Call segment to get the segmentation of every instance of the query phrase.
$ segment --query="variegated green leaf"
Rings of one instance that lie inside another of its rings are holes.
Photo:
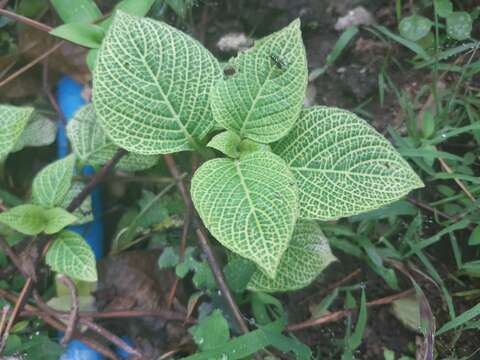
[[[3,159],[14,149],[17,142],[20,138],[33,112],[33,108],[29,107],[19,107],[7,105],[0,105],[0,161]]]
[[[94,75],[93,100],[97,114],[107,134],[115,144],[132,152],[143,154],[160,154],[194,149],[196,143],[206,135],[214,126],[209,104],[209,94],[213,85],[221,76],[220,66],[215,58],[198,42],[169,25],[149,19],[132,16],[117,10],[113,23],[104,39],[97,58]]]
[[[294,172],[299,190],[301,217],[307,219],[330,220],[348,216],[375,209],[397,200],[412,190],[423,186],[422,182],[406,162],[388,141],[364,121],[351,112],[330,107],[314,107],[303,111],[298,121],[290,133],[273,147],[273,151],[281,156]]]
[[[58,232],[67,226],[73,224],[76,220],[75,216],[64,209],[59,207],[54,208],[50,209],[44,211],[44,216],[46,220],[46,224],[44,230],[45,234],[53,234]]]
[[[97,275],[95,258],[93,252],[87,243],[79,234],[69,231],[62,231],[57,237],[49,249],[46,256],[46,263],[55,271],[59,272],[75,279],[92,282],[97,280]]]
[[[302,109],[307,83],[307,70],[305,50],[302,40],[299,20],[296,20],[284,29],[257,42],[255,47],[241,54],[229,62],[229,66],[233,69],[234,73],[219,81],[212,91],[211,100],[214,117],[216,121],[224,127],[239,134],[242,138],[246,137],[261,143],[268,143],[281,139],[291,129]]]
[[[44,167],[34,178],[32,186],[32,198],[34,202],[48,208],[56,206],[61,204],[71,185],[75,162],[75,157],[71,155],[63,159],[58,160]]]
[[[103,129],[97,119],[94,108],[92,104],[87,104],[77,111],[67,127],[67,134],[71,143],[75,155],[82,161],[87,164],[94,165],[102,165],[112,158],[119,148],[112,141],[108,139]],[[127,171],[140,171],[154,166],[158,160],[158,156],[152,155],[141,155],[130,153],[121,159],[116,168]]]
[[[42,232],[46,225],[47,221],[44,215],[44,209],[38,205],[24,204],[12,208],[7,211],[0,213],[0,222],[25,235],[36,235]]]
[[[264,151],[259,151],[242,156],[239,160],[225,159],[214,159],[203,164],[197,171],[192,180],[191,191],[194,204],[205,225],[215,238],[227,248],[243,257],[252,260],[270,277],[275,277],[280,260],[289,243],[298,214],[298,206],[297,189],[293,175],[286,165],[284,161],[274,154]]]
[[[248,285],[248,289],[255,291],[269,292],[292,291],[308,286],[335,258],[330,249],[328,241],[315,221],[310,221],[300,220],[296,224],[291,241],[286,251],[281,260],[276,278],[272,280],[259,269],[253,275]]]
[[[57,130],[56,126],[54,122],[40,115],[34,113],[31,118],[15,145],[13,151],[18,151],[26,147],[31,147],[44,146],[52,144],[55,140]]]

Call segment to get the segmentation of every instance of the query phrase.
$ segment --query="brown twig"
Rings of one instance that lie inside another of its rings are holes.
[[[466,195],[474,204],[476,203],[476,199],[475,198],[468,189],[462,181],[456,177],[452,178]],[[452,170],[449,166],[442,158],[438,158],[442,168],[449,174],[453,174]]]
[[[64,275],[60,275],[57,279],[60,283],[64,284],[70,291],[71,305],[71,310],[67,325],[67,327],[61,342],[62,345],[66,345],[71,339],[75,330],[78,318],[79,306],[79,302],[77,294],[76,286],[71,279]]]
[[[123,149],[119,149],[109,161],[92,177],[90,181],[83,189],[71,202],[66,209],[67,211],[72,212],[77,209],[90,194],[93,190],[100,182],[116,165],[127,153],[127,151]]]
[[[22,274],[26,279],[28,275],[24,270],[22,264],[22,262],[11,248],[5,239],[1,236],[0,237],[0,247],[3,251],[10,259],[15,266]]]
[[[209,265],[222,294],[226,301],[240,329],[244,333],[248,333],[249,331],[248,327],[227,285],[223,274],[219,264],[218,263],[208,242],[208,236],[206,230],[199,226],[196,230],[197,238],[200,246],[207,259]],[[190,194],[185,185],[182,179],[179,179],[180,172],[174,159],[171,155],[165,155],[164,158],[166,164],[172,176],[176,179],[177,187],[181,195],[186,206],[191,206],[193,210],[192,200]]]
[[[4,349],[12,327],[18,315],[23,308],[27,300],[34,280],[30,277],[28,277],[17,300],[11,315],[7,323],[4,331],[0,340],[0,355]]]
[[[306,329],[337,321],[353,313],[356,310],[346,309],[327,314],[318,318],[314,319],[310,319],[300,323],[287,326],[286,331],[290,331],[292,332]],[[410,289],[400,293],[378,299],[367,303],[367,307],[372,307],[389,304],[396,300],[409,296],[415,293],[415,289]]]
[[[7,318],[9,310],[10,310],[10,305],[6,304],[8,305],[3,306],[2,310],[2,314],[0,320],[0,337],[3,332],[4,327],[6,323]]]
[[[64,41],[60,41],[60,42],[56,44],[47,51],[38,57],[9,76],[0,82],[0,87],[2,87],[22,74],[38,63],[42,61],[52,54],[54,52],[60,48],[65,42]]]
[[[166,320],[170,321],[174,321],[185,322],[185,315],[183,314],[167,310],[150,311],[144,310],[115,310],[117,311],[99,312],[80,312],[79,315],[82,318],[122,318],[145,317],[157,317]],[[191,319],[186,322],[190,324],[195,324],[197,320]]]
[[[48,58],[46,58],[43,63],[42,76],[42,87],[44,92],[49,100],[50,103],[59,117],[60,121],[62,122],[65,127],[66,125],[66,121],[54,96],[51,91],[49,83],[49,75]]]
[[[0,15],[3,15],[23,24],[33,27],[43,32],[45,32],[49,33],[53,28],[47,25],[34,20],[15,13],[8,10],[2,9],[0,7]]]
[[[313,294],[301,300],[299,304],[303,304],[308,301],[315,297],[324,295],[335,289],[344,285],[357,276],[361,273],[361,268],[360,270],[359,268],[348,274],[339,280],[329,286],[318,293]]]

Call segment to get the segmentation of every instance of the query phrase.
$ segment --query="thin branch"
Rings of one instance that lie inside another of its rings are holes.
[[[1,236],[0,237],[0,247],[3,251],[10,259],[15,266],[22,274],[26,279],[28,275],[24,270],[22,264],[22,262],[11,248],[5,239]]]
[[[8,10],[2,9],[0,7],[0,15],[3,15],[23,24],[33,27],[41,31],[49,33],[53,28],[47,25],[34,20],[15,13]]]
[[[12,327],[18,315],[23,308],[28,298],[33,282],[33,280],[30,276],[26,281],[18,298],[15,304],[14,308],[0,340],[0,355],[4,349]]]
[[[112,343],[127,353],[135,356],[141,359],[145,356],[137,350],[133,348],[123,340],[103,327],[87,319],[82,318],[79,320],[82,325],[88,326],[87,327],[101,336],[107,339]]]
[[[300,323],[287,326],[286,331],[290,331],[293,332],[310,328],[337,321],[353,313],[356,310],[342,310],[327,314],[318,318],[314,319],[310,319]],[[389,296],[378,299],[367,303],[367,307],[373,307],[377,306],[390,304],[396,300],[409,296],[415,293],[415,289],[409,289],[409,290]]]
[[[77,294],[77,290],[75,285],[71,279],[64,275],[60,275],[57,279],[61,283],[65,285],[70,291],[71,305],[71,310],[67,325],[67,327],[61,342],[62,345],[66,345],[71,339],[75,330],[78,318],[79,306],[79,302]]]
[[[157,317],[169,321],[174,321],[185,322],[185,315],[183,314],[167,310],[147,311],[149,310],[115,310],[117,311],[95,312],[92,311],[88,312],[80,312],[79,315],[82,318],[97,318],[101,319],[108,318],[123,318],[146,317]],[[194,324],[198,321],[191,319],[186,322],[189,324]]]
[[[8,314],[10,309],[10,305],[8,304],[2,307],[2,315],[0,319],[0,337],[3,332],[4,327],[6,323]]]
[[[123,149],[119,149],[109,161],[92,177],[90,181],[83,189],[71,202],[66,209],[67,211],[72,212],[77,209],[90,194],[93,190],[101,181],[116,165],[127,153],[127,151]]]
[[[16,71],[5,79],[0,82],[0,87],[2,87],[22,74],[38,63],[44,60],[45,59],[57,50],[65,43],[64,41],[60,41],[52,47],[47,51],[29,63],[23,67]]]

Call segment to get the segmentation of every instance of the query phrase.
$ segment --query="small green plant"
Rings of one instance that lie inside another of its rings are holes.
[[[285,291],[301,288],[311,283],[326,266],[335,259],[317,221],[328,221],[379,208],[400,198],[413,189],[423,186],[422,182],[391,144],[364,121],[351,112],[322,106],[303,108],[307,79],[307,63],[298,19],[279,32],[258,41],[254,47],[222,65],[198,42],[169,25],[117,11],[94,58],[93,105],[87,105],[77,113],[67,130],[75,154],[48,166],[34,178],[31,204],[15,207],[0,215],[0,221],[25,234],[56,233],[71,223],[80,221],[80,214],[64,214],[66,199],[76,185],[72,181],[75,164],[101,164],[110,158],[120,146],[131,153],[118,165],[133,171],[155,165],[158,155],[186,151],[197,151],[211,159],[213,148],[224,155],[206,161],[195,173],[190,187],[193,203],[200,217],[213,236],[232,253],[231,259],[238,257],[254,262],[256,268],[246,287],[252,290]],[[47,255],[47,262],[54,269],[84,280],[96,280],[93,253],[87,251],[83,241],[62,230]],[[33,109],[5,107],[1,110],[9,116],[1,118],[9,135],[1,138],[0,154],[11,152]]]
[[[424,16],[415,13],[402,19],[399,25],[399,32],[405,39],[427,45],[433,42],[434,36],[431,31],[434,24],[440,22],[439,18],[443,19],[447,37],[454,40],[463,41],[470,38],[473,27],[474,17],[478,16],[464,11],[456,11],[451,0],[433,0],[434,18],[434,22]]]
[[[230,251],[255,263],[258,269],[249,283],[249,288],[269,291],[290,290],[308,285],[333,259],[326,241],[315,221],[337,219],[380,207],[398,199],[413,189],[422,186],[422,182],[390,144],[371,127],[352,113],[340,109],[321,107],[302,109],[307,81],[306,59],[298,19],[284,29],[257,42],[255,46],[222,66],[203,46],[179,31],[165,24],[118,12],[102,44],[95,65],[93,93],[93,104],[99,121],[108,137],[116,144],[135,154],[154,155],[195,149],[205,154],[205,145],[223,153],[225,157],[209,160],[200,167],[192,179],[191,192],[195,207],[206,226],[215,238]]]

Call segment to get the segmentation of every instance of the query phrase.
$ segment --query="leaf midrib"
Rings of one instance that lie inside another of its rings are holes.
[[[266,239],[263,233],[261,225],[256,213],[256,208],[253,203],[251,199],[250,192],[245,182],[245,180],[240,167],[240,161],[237,160],[234,162],[236,171],[240,179],[240,182],[243,189],[246,195],[247,200],[250,208],[253,215],[259,232],[260,232],[261,236],[262,239]]]
[[[181,121],[177,112],[173,107],[169,99],[166,95],[157,78],[150,67],[145,57],[141,52],[137,46],[134,40],[130,36],[130,40],[134,46],[142,62],[147,70],[164,101],[168,109],[172,115],[175,121],[191,146],[198,149],[198,145]]]

